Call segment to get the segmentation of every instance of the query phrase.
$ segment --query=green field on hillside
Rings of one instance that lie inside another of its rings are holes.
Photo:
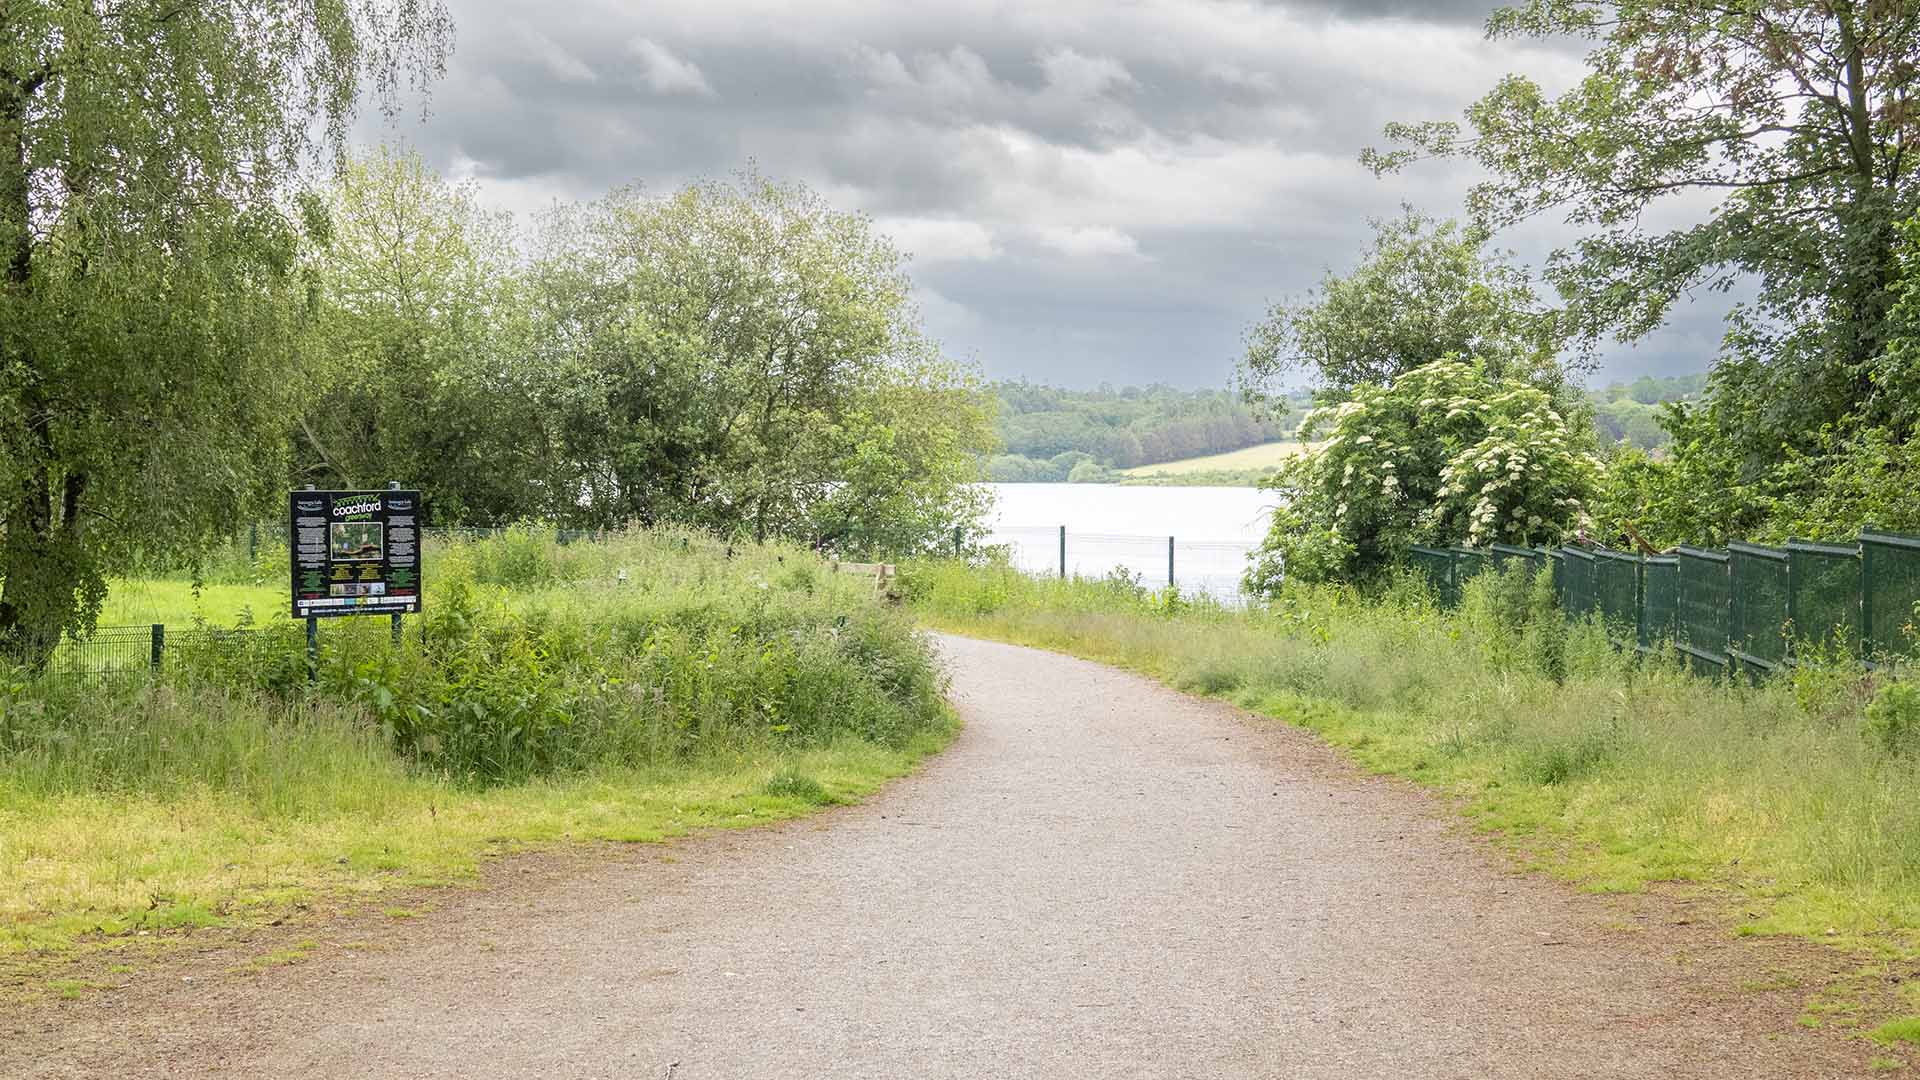
[[[1300,452],[1304,445],[1294,440],[1280,440],[1225,453],[1141,466],[1123,470],[1123,476],[1141,477],[1159,474],[1177,475],[1204,472],[1274,468]]]

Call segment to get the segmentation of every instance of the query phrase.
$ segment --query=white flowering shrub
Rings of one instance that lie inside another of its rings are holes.
[[[1527,545],[1557,542],[1580,524],[1602,469],[1589,424],[1571,419],[1550,394],[1526,382],[1489,378],[1477,363],[1451,360],[1412,369],[1387,386],[1360,384],[1347,401],[1311,412],[1300,427],[1303,441],[1324,437],[1324,444],[1291,460],[1267,486],[1280,495],[1271,530],[1246,577],[1249,590],[1271,596],[1284,575],[1308,581],[1367,581],[1401,560],[1413,544],[1484,546],[1496,542]]]

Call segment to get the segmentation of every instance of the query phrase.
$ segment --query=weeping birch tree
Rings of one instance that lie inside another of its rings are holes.
[[[0,0],[0,528],[0,654],[31,665],[41,664],[63,631],[87,627],[97,615],[108,577],[139,552],[195,543],[248,518],[280,480],[290,395],[302,368],[298,331],[310,308],[297,252],[324,214],[302,214],[287,194],[298,168],[340,148],[363,95],[391,111],[403,90],[419,89],[443,70],[452,24],[439,0]]]

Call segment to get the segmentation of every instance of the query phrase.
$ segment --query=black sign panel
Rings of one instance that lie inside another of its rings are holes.
[[[297,618],[418,612],[422,604],[418,522],[419,492],[407,490],[372,491],[297,491],[289,493],[292,580],[292,616]]]

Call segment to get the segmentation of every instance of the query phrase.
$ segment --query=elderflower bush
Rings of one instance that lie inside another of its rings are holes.
[[[1554,543],[1580,524],[1601,467],[1589,426],[1569,419],[1549,393],[1522,381],[1489,378],[1478,363],[1451,360],[1412,369],[1387,386],[1361,384],[1347,401],[1311,412],[1301,425],[1302,439],[1326,438],[1320,448],[1292,459],[1267,486],[1281,495],[1270,533],[1246,576],[1249,590],[1272,596],[1283,575],[1309,581],[1365,581],[1401,560],[1411,544]]]

